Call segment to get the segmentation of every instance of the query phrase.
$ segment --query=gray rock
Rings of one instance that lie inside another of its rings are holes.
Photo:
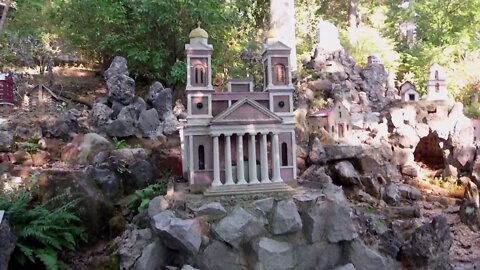
[[[86,171],[87,175],[97,183],[100,187],[104,195],[109,199],[113,199],[119,195],[120,191],[120,184],[114,171],[109,168],[101,168],[97,167],[89,166]]]
[[[284,200],[279,202],[278,202],[273,213],[272,220],[272,231],[274,235],[280,235],[293,233],[301,230],[302,226],[302,221],[300,216],[297,210],[297,208],[293,200]]]
[[[326,172],[326,168],[320,165],[313,165],[309,167],[308,168],[308,169],[304,171],[300,177],[301,181],[305,181],[317,183],[319,187],[323,187],[324,186],[332,183],[332,179],[331,178]]]
[[[150,229],[137,229],[130,227],[124,231],[122,235],[114,239],[112,245],[116,247],[113,253],[115,255],[119,258],[120,269],[135,269],[134,267],[138,260],[142,255],[142,253],[146,246],[150,245],[153,241],[153,237],[152,233]],[[154,248],[152,251],[156,250]]]
[[[245,256],[241,252],[234,250],[230,247],[225,244],[218,241],[214,241],[206,247],[202,254],[199,254],[194,258],[200,269],[217,270],[243,270],[248,268]]]
[[[301,215],[303,223],[304,233],[308,241],[311,243],[320,241],[326,238],[331,243],[337,243],[341,241],[350,241],[358,237],[353,221],[350,215],[350,208],[346,205],[337,201],[324,200],[322,201],[318,201],[316,205],[312,207]]]
[[[80,133],[80,127],[78,122],[78,118],[82,115],[79,111],[73,109],[68,112],[63,114],[56,118],[50,120],[46,120],[41,122],[42,132],[43,136],[47,137],[67,139],[71,136],[69,135],[73,133],[77,134]]]
[[[152,218],[156,215],[168,209],[170,205],[169,201],[164,198],[164,196],[158,196],[154,198],[149,202],[148,211],[147,209],[148,215],[151,219]]]
[[[348,260],[354,265],[355,269],[360,270],[375,270],[394,269],[398,269],[398,267],[393,267],[386,258],[382,256],[376,251],[366,246],[360,240],[356,240],[351,242],[349,247],[347,248]]]
[[[3,221],[4,222],[0,221],[0,270],[5,270],[9,269],[8,267],[10,259],[11,256],[15,248],[16,244],[16,239],[5,217]]]
[[[217,220],[215,219],[220,219],[226,216],[227,212],[220,202],[212,202],[203,205],[197,209],[194,210],[196,216],[206,216],[210,219]]]
[[[158,93],[152,105],[157,111],[158,113],[161,117],[166,114],[168,113],[172,113],[173,115],[172,108],[172,103],[173,105],[172,96],[172,92],[170,88],[164,88],[166,89],[161,89]]]
[[[172,211],[168,210],[154,216],[152,220],[152,226],[154,230],[160,237],[165,245],[170,248],[176,250],[180,250],[194,255],[198,253],[202,242],[202,235],[200,226],[196,220],[184,220],[176,217]]]
[[[0,131],[0,152],[7,152],[11,150],[14,142],[14,134],[8,131]]]
[[[281,242],[271,239],[262,236],[254,247],[256,255],[260,269],[269,270],[282,270],[293,269],[295,265],[294,254],[293,249],[291,245],[285,242]]]
[[[63,160],[69,163],[81,164],[82,165],[87,165],[92,163],[96,155],[101,152],[109,153],[113,150],[113,146],[107,139],[100,135],[95,133],[89,133],[84,135],[80,135],[71,142],[66,148],[62,157]]]
[[[255,237],[261,235],[264,231],[264,223],[260,220],[240,207],[236,207],[229,215],[221,220],[217,225],[214,230],[219,239],[224,241],[232,246],[237,249],[240,249],[241,245],[247,243]]]
[[[339,160],[352,159],[356,158],[361,155],[363,151],[362,147],[358,146],[338,145],[331,145],[327,146],[324,146],[327,158],[332,161]]]
[[[128,171],[129,169],[129,177],[126,181],[126,183],[135,189],[142,189],[156,182],[156,176],[154,168],[148,161],[141,159],[135,162],[129,166]]]
[[[401,197],[405,199],[414,200],[418,200],[422,198],[422,194],[420,190],[410,185],[404,184],[399,184],[398,187]]]
[[[332,169],[335,175],[334,181],[338,181],[339,184],[344,185],[356,185],[360,184],[360,180],[359,175],[353,165],[348,161],[341,161],[334,165]]]
[[[401,197],[399,188],[397,184],[388,184],[385,189],[385,193],[384,200],[390,205],[398,205]]]
[[[167,256],[167,250],[165,246],[161,242],[157,240],[143,248],[141,255],[137,260],[134,266],[134,270],[153,270],[160,269],[160,267],[164,266],[168,257]]]
[[[160,92],[165,89],[163,85],[160,82],[156,81],[150,86],[148,95],[146,97],[146,102],[153,104],[157,98]]]
[[[113,110],[106,105],[101,103],[94,103],[93,107],[89,114],[88,119],[88,124],[93,127],[101,127],[107,125],[107,124],[110,120],[113,113]]]
[[[476,232],[480,231],[480,205],[478,189],[477,185],[473,182],[469,181],[467,185],[461,207],[460,208],[460,220],[465,224],[472,230]]]
[[[164,122],[162,123],[164,124],[163,129],[163,133],[166,135],[170,135],[174,134],[178,132],[179,122],[172,112],[167,112],[167,113],[163,115]]]
[[[274,200],[273,198],[265,198],[267,199],[262,199],[252,202],[252,207],[255,212],[260,214],[264,216],[266,216],[271,212],[273,208]]]
[[[143,111],[147,110],[147,104],[144,100],[144,99],[140,97],[136,97],[134,101],[130,106],[133,106],[138,114],[142,112]]]
[[[136,122],[140,114],[140,110],[139,112],[136,107],[132,105],[129,105],[122,108],[117,116],[117,119],[129,120],[130,121]]]
[[[23,122],[18,124],[15,128],[15,132],[14,137],[18,140],[28,141],[31,140],[38,140],[42,138],[43,137],[42,128],[40,124],[41,123],[36,122],[30,123],[23,123]]]
[[[155,138],[162,133],[159,117],[157,112],[154,108],[149,110],[141,111],[138,121],[137,125],[140,132],[143,137],[151,138]]]
[[[127,60],[123,57],[119,56],[116,56],[113,60],[109,68],[105,71],[104,76],[106,81],[112,77],[116,75],[129,75],[127,64]]]
[[[128,105],[134,102],[135,95],[135,81],[131,78],[124,74],[118,74],[120,75],[115,75],[109,78],[107,81],[108,96],[111,101],[116,101],[124,105]]]
[[[336,267],[332,270],[356,270],[353,264],[349,263],[349,264],[344,265],[342,266]]]
[[[311,147],[311,151],[309,153],[309,159],[312,164],[323,164],[326,162],[326,158],[327,158],[325,150],[319,138],[315,137]]]
[[[406,245],[402,248],[401,259],[415,269],[451,269],[449,254],[453,241],[449,226],[445,217],[441,216],[438,216],[433,218],[432,222],[419,227],[413,234],[410,243]]]
[[[136,135],[137,131],[135,127],[135,121],[127,119],[116,119],[109,123],[106,129],[107,134],[112,137],[124,138]]]
[[[370,176],[365,176],[367,177],[362,177],[361,180],[363,186],[366,192],[375,198],[380,199],[381,197],[381,185],[377,179],[376,177]]]
[[[339,263],[342,257],[342,249],[341,245],[337,244],[332,244],[325,242],[319,242],[311,245],[302,245],[295,248],[295,253],[297,261],[297,269],[308,270],[312,269],[319,270],[330,270]]]

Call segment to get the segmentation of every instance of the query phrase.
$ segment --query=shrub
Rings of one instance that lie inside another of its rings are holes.
[[[150,185],[143,189],[135,191],[135,193],[127,197],[127,207],[133,210],[140,212],[148,207],[150,200],[157,196],[166,194],[166,182],[161,182],[156,184]]]
[[[11,227],[17,239],[16,248],[13,255],[15,262],[24,267],[29,262],[34,264],[43,263],[47,269],[52,270],[59,269],[59,266],[63,264],[59,259],[59,252],[71,252],[75,251],[80,241],[86,242],[86,235],[84,229],[78,225],[79,219],[73,211],[79,200],[67,202],[68,195],[65,194],[54,197],[46,202],[42,203],[36,202],[30,192],[26,188],[21,188],[15,191],[0,193],[0,209],[4,209]]]

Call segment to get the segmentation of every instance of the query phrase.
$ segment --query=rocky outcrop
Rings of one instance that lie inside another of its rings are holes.
[[[109,67],[105,72],[104,77],[106,81],[112,77],[116,75],[129,75],[127,64],[127,60],[123,57],[120,56],[116,56],[113,60]]]
[[[75,138],[66,146],[64,151],[62,155],[62,159],[64,162],[85,165],[91,164],[94,158],[98,153],[103,152],[109,152],[113,150],[113,145],[104,137],[98,134],[94,133],[89,133],[84,135],[79,135]]]
[[[282,242],[271,239],[262,236],[254,247],[256,258],[258,260],[259,268],[267,270],[286,270],[293,269],[295,265],[294,255],[292,246],[286,242]]]
[[[274,210],[272,218],[272,231],[274,235],[280,235],[293,233],[301,230],[302,226],[302,221],[295,204],[292,200],[284,200],[279,202],[278,202]]]

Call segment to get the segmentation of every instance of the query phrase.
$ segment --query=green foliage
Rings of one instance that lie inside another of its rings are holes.
[[[60,262],[59,253],[75,251],[80,241],[86,242],[86,235],[83,228],[78,225],[79,219],[73,211],[78,203],[77,199],[69,202],[67,194],[57,196],[44,203],[37,203],[28,190],[23,188],[10,192],[6,192],[0,193],[0,209],[6,210],[6,216],[17,239],[17,247],[14,252],[13,256],[15,260],[19,265],[24,266],[27,262],[44,264],[47,269],[52,270],[59,269]]]
[[[166,182],[161,182],[156,184],[150,185],[144,189],[135,191],[135,193],[127,197],[127,207],[133,210],[140,212],[144,210],[148,207],[149,202],[155,197],[166,194]]]
[[[169,82],[174,85],[180,83],[185,83],[186,81],[186,68],[187,70],[186,64],[184,61],[180,61],[178,59],[172,67],[171,72],[170,70]]]
[[[116,150],[128,148],[130,148],[130,147],[124,139],[118,139],[117,137],[113,137],[114,147]]]

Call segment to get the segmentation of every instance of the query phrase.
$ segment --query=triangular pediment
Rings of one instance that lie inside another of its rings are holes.
[[[230,125],[235,124],[265,124],[282,123],[282,118],[281,118],[260,104],[248,98],[246,98],[237,102],[232,106],[227,109],[212,119],[211,124],[216,125],[226,124]]]

